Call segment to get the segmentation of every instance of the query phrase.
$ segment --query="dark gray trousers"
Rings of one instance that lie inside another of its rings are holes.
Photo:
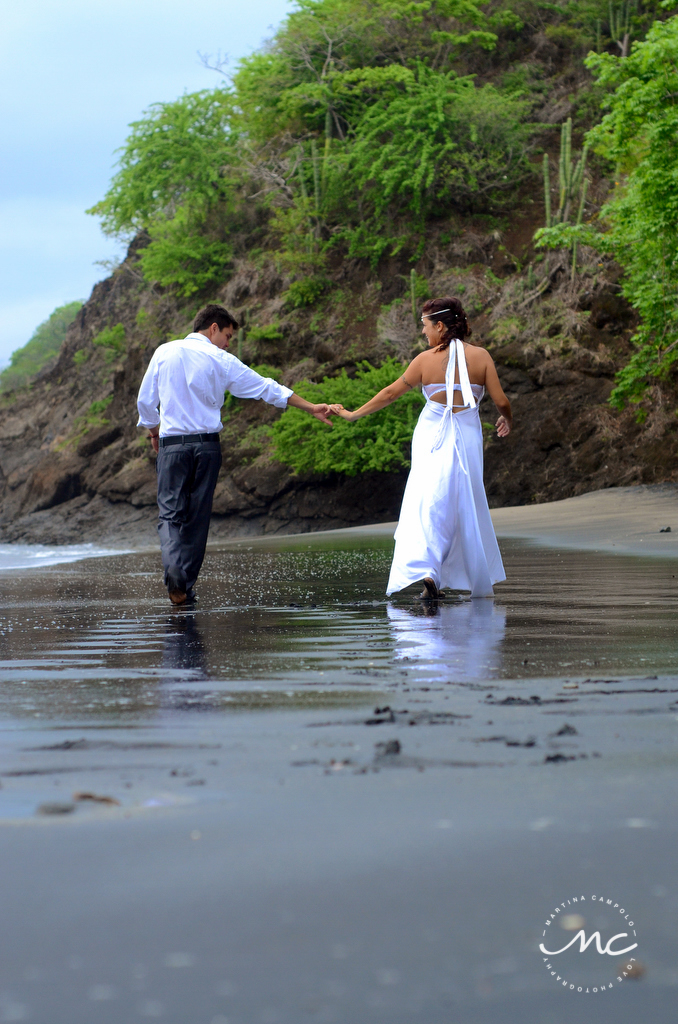
[[[188,590],[194,586],[204,558],[211,513],[213,496],[222,459],[219,441],[195,441],[159,448],[157,460],[157,498],[159,514],[158,526],[166,585],[169,574]]]

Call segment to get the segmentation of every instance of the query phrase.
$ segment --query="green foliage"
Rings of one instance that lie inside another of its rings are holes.
[[[77,416],[73,422],[70,435],[56,446],[56,450],[63,450],[74,447],[82,436],[94,428],[108,425],[110,421],[104,415],[113,400],[113,395],[108,395],[106,398],[92,402],[84,415]]]
[[[88,351],[82,350],[78,350],[74,353],[73,360],[76,366],[81,366],[88,360],[89,356]]]
[[[180,205],[205,214],[218,199],[230,195],[231,182],[224,172],[224,166],[232,162],[233,150],[229,129],[233,102],[230,94],[222,88],[185,95],[176,101],[153,105],[142,120],[131,123],[131,133],[120,153],[119,168],[104,199],[87,211],[101,217],[103,230],[113,235],[133,233],[151,227],[159,220],[172,219]]]
[[[630,56],[622,58],[606,54],[590,55],[586,63],[596,75],[600,84],[611,91],[606,105],[610,108],[600,124],[589,133],[588,142],[603,156],[617,166],[616,190],[600,212],[597,224],[566,227],[561,225],[538,232],[539,244],[557,247],[579,241],[613,257],[625,269],[622,291],[643,319],[633,339],[637,351],[619,374],[610,402],[618,407],[641,400],[649,384],[672,373],[678,357],[678,17],[654,24],[644,42],[634,43]]]
[[[231,87],[188,94],[175,101],[153,105],[143,118],[133,124],[108,193],[90,212],[100,216],[105,232],[126,236],[144,230],[149,239],[139,258],[145,277],[186,297],[212,288],[226,278],[239,216],[250,225],[247,196],[267,208],[279,266],[295,280],[286,297],[293,308],[314,305],[324,290],[329,246],[349,247],[350,253],[377,262],[386,252],[421,251],[423,222],[453,206],[478,212],[511,206],[518,183],[528,170],[523,151],[532,130],[525,122],[529,104],[522,97],[487,86],[477,89],[471,77],[451,71],[450,64],[469,63],[521,29],[523,21],[501,0],[491,5],[468,0],[301,0],[266,49],[241,61]]]
[[[9,366],[0,373],[0,390],[6,391],[26,385],[49,361],[57,356],[68,329],[82,306],[81,302],[75,301],[59,307],[41,324],[37,327],[30,339],[25,345],[11,354]]]
[[[105,350],[105,357],[108,362],[112,362],[124,353],[126,346],[126,335],[123,323],[119,323],[114,326],[106,328],[103,330],[92,339],[93,346],[100,347]]]
[[[266,324],[268,325],[254,326],[248,329],[247,336],[249,341],[262,341],[273,342],[283,340],[283,334],[280,328],[277,324]]]
[[[269,364],[263,363],[265,364],[260,364],[252,365],[251,368],[252,369],[263,377],[270,378],[279,383],[280,383],[282,375],[282,371],[279,367],[275,367]]]
[[[347,126],[355,126],[356,118],[369,107],[375,95],[407,75],[410,67],[420,60],[437,69],[448,65],[461,51],[471,54],[494,49],[501,33],[514,32],[521,24],[520,19],[503,5],[488,11],[488,5],[466,0],[301,0],[267,49],[242,60],[233,79],[239,105],[249,138],[269,139],[287,130],[299,137],[310,131],[331,139],[344,139]]]
[[[104,399],[92,402],[86,415],[86,419],[89,424],[107,424],[107,420],[102,419],[103,414],[111,403],[114,397],[111,394]]]
[[[231,208],[236,179],[231,169],[237,162],[231,128],[233,102],[231,94],[222,88],[185,95],[177,101],[153,105],[143,119],[134,123],[119,161],[119,168],[104,199],[87,212],[101,216],[103,231],[124,237],[141,230],[147,231],[151,242],[141,253],[141,266],[146,277],[165,286],[175,286],[180,295],[189,296],[223,280],[232,255],[224,227],[224,213]]]
[[[336,418],[331,429],[297,409],[289,408],[270,429],[276,458],[301,473],[319,473],[338,472],[350,476],[369,471],[387,472],[408,466],[409,444],[423,400],[418,391],[411,391],[386,409],[352,423]],[[377,369],[365,361],[359,365],[355,378],[350,378],[344,369],[338,377],[325,378],[318,386],[305,382],[295,386],[295,392],[312,402],[339,403],[350,409],[360,407],[378,391],[392,383],[402,374],[405,366],[392,358]]]
[[[284,295],[285,301],[295,308],[299,308],[314,305],[327,288],[328,282],[326,278],[319,276],[312,276],[292,282]]]
[[[341,182],[360,189],[363,208],[367,199],[378,221],[402,211],[413,215],[417,221],[444,214],[452,207],[478,212],[509,204],[518,184],[527,175],[526,146],[534,127],[526,122],[527,102],[503,94],[489,84],[477,89],[471,77],[458,77],[455,72],[439,73],[420,64],[397,95],[379,98],[368,108],[356,126],[343,163],[337,166],[337,191],[341,193]]]
[[[159,222],[150,229],[151,243],[141,251],[140,261],[145,277],[164,286],[174,285],[179,295],[188,297],[224,280],[231,264],[232,250],[230,243],[211,237],[207,231],[201,231],[199,226],[191,221],[186,211],[180,210],[172,220]]]

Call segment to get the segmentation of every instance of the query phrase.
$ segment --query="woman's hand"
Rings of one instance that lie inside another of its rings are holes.
[[[354,422],[356,418],[355,413],[347,410],[340,404],[332,404],[330,407],[330,413],[339,417],[349,422]]]
[[[497,433],[499,437],[507,437],[511,430],[511,422],[503,415],[501,415],[496,422]]]

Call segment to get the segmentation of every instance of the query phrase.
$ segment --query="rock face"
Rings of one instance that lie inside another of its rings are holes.
[[[154,455],[136,423],[135,399],[141,378],[156,345],[189,332],[195,310],[141,280],[136,265],[139,238],[118,272],[96,287],[69,332],[57,362],[29,388],[0,398],[0,540],[43,543],[110,542],[141,545],[156,542]],[[494,409],[487,399],[480,409],[486,426],[486,485],[492,507],[546,501],[616,485],[678,480],[675,396],[669,387],[655,388],[643,423],[635,410],[616,412],[607,403],[616,370],[627,357],[634,320],[614,281],[599,281],[581,296],[578,329],[566,345],[548,340],[563,330],[556,321],[539,344],[517,332],[507,340],[493,323],[492,298],[482,276],[484,265],[498,267],[490,240],[452,250],[449,260],[422,267],[434,295],[454,293],[463,277],[467,298],[480,294],[473,340],[490,347],[515,414],[515,430],[504,442],[493,435]],[[376,365],[392,354],[404,358],[416,351],[417,334],[408,335],[408,298],[401,297],[407,265],[383,267],[380,278],[366,276],[363,267],[340,266],[335,273],[345,299],[343,307],[328,303],[326,310],[287,311],[282,296],[285,283],[271,266],[257,268],[242,260],[220,292],[204,298],[225,302],[245,325],[239,352],[248,363],[277,366],[285,383],[332,374],[365,358]],[[301,532],[397,519],[406,472],[343,477],[301,478],[271,458],[264,429],[280,414],[266,403],[234,401],[227,412],[222,436],[223,470],[215,495],[212,536]],[[107,348],[99,337],[103,329],[123,324],[125,344]],[[259,328],[274,324],[273,341]]]

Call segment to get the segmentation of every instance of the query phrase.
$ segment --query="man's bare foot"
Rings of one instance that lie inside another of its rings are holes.
[[[440,594],[436,584],[429,576],[423,580],[424,586],[424,591],[420,594],[421,599],[428,600],[436,600],[439,598]]]
[[[186,603],[187,597],[185,583],[168,572],[167,581],[168,596],[173,605],[180,605]]]

